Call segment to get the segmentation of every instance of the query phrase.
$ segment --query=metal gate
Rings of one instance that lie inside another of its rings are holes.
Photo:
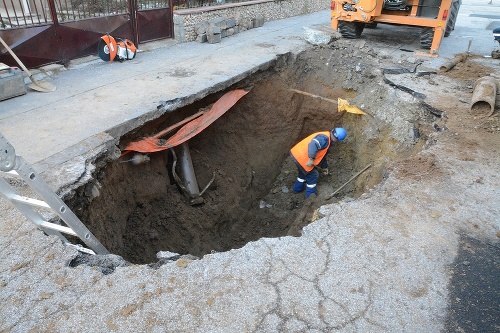
[[[128,38],[136,44],[158,39],[169,38],[173,37],[172,0],[0,0],[0,35],[28,67],[35,67],[51,63],[66,63],[72,59],[92,54],[96,54],[99,38],[106,33],[116,37]],[[0,46],[0,62],[13,66],[17,65],[5,49]]]
[[[160,39],[173,37],[173,11],[172,0],[135,0],[135,14],[138,43]]]

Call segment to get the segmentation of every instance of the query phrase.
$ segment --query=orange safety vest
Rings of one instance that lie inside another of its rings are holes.
[[[317,132],[310,135],[302,140],[298,143],[290,150],[290,154],[297,164],[298,163],[306,172],[310,172],[315,166],[305,166],[309,159],[308,152],[308,145],[314,137],[320,134],[325,134],[328,138],[328,146],[324,149],[318,150],[317,154],[314,160],[314,165],[318,165],[326,154],[331,144],[330,131],[323,131],[321,132]]]

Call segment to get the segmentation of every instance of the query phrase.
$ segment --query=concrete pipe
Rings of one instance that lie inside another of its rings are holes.
[[[471,100],[471,104],[470,111],[479,114],[485,113],[489,116],[494,113],[496,95],[497,91],[497,84],[495,78],[490,76],[486,76],[479,79],[474,83],[473,92]]]

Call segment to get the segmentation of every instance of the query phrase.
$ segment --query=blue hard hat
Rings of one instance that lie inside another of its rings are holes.
[[[347,131],[343,128],[334,128],[332,131],[332,135],[339,141],[343,141],[346,137],[347,135]]]

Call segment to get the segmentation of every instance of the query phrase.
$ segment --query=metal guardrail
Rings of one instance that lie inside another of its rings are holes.
[[[214,6],[226,4],[235,3],[247,2],[258,1],[256,0],[173,0],[173,6],[174,10],[179,9],[186,9],[203,7],[210,6]]]
[[[5,29],[24,26],[32,26],[50,23],[52,22],[49,5],[47,0],[9,0],[11,1],[1,0],[0,15],[0,29]]]
[[[54,19],[50,8],[53,7],[59,23],[106,16],[121,14],[125,14],[129,12],[129,2],[134,0],[0,0],[0,29],[4,29],[34,26],[53,23]],[[220,5],[233,3],[250,2],[257,0],[173,0],[173,9],[186,9]],[[169,0],[136,0],[135,5],[137,10],[145,10],[169,7]]]
[[[33,26],[47,24],[54,22],[51,10],[52,5],[59,23],[106,16],[129,13],[129,0],[0,0],[0,29],[4,29]],[[169,7],[169,0],[137,0],[135,5],[138,10],[145,10]]]
[[[111,15],[129,13],[128,0],[58,0],[54,0],[59,23],[63,22]]]

